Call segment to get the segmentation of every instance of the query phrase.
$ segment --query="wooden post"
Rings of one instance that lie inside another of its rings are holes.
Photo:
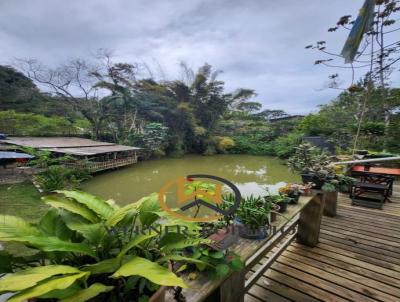
[[[326,192],[325,195],[324,214],[323,212],[324,216],[335,217],[337,213],[337,206],[338,196],[338,192]]]
[[[233,272],[212,294],[208,296],[205,302],[233,302],[231,301],[240,302],[244,302],[244,298],[245,294],[244,292],[245,284],[245,275],[243,271],[239,272]]]
[[[317,193],[314,197],[303,209],[300,214],[297,238],[297,242],[308,246],[313,247],[317,245],[319,240],[320,227],[321,223],[324,206],[324,202],[325,196],[323,193]]]

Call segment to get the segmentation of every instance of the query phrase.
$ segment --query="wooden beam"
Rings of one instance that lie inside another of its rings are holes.
[[[338,196],[338,192],[325,192],[325,197],[324,210],[323,214],[326,216],[331,217],[335,217],[337,214],[337,206]]]
[[[302,210],[300,216],[298,230],[297,242],[303,244],[307,246],[313,247],[317,245],[318,243],[321,223],[324,206],[325,196],[323,193],[317,193],[313,198]]]
[[[375,158],[371,159],[367,159],[357,160],[348,161],[336,162],[330,164],[332,165],[342,165],[353,164],[364,163],[375,162],[394,161],[400,160],[400,156],[396,156],[396,157]]]
[[[210,295],[206,298],[205,302],[233,302],[231,301],[240,302],[244,302],[244,298],[245,292],[244,290],[245,286],[245,274],[243,270],[239,272],[235,272],[230,275],[230,277],[223,281],[221,285]]]

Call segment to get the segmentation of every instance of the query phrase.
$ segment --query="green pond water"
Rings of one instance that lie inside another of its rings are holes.
[[[170,158],[144,161],[134,165],[119,170],[98,174],[84,184],[82,189],[90,193],[109,199],[114,199],[118,204],[122,205],[136,201],[142,197],[154,192],[158,192],[163,185],[168,181],[175,178],[192,174],[208,174],[222,177],[234,183],[239,189],[243,196],[254,195],[266,195],[266,187],[273,193],[286,182],[295,182],[300,180],[298,176],[288,171],[287,166],[283,165],[281,161],[275,158],[263,156],[239,155],[220,155],[210,156],[188,155],[182,158],[176,159]]]

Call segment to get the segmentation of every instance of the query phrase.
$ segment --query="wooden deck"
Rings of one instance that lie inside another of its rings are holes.
[[[246,302],[275,301],[395,301],[400,301],[400,183],[394,186],[394,193],[391,199],[393,202],[384,204],[383,210],[371,209],[352,206],[348,195],[339,194],[338,216],[334,218],[324,217],[321,228],[320,242],[316,248],[306,247],[293,242],[257,283],[249,291],[245,298]]]

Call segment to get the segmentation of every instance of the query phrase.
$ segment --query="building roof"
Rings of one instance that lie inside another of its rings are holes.
[[[81,156],[87,156],[99,154],[109,153],[116,152],[129,151],[140,150],[140,148],[121,145],[108,145],[104,146],[85,147],[63,148],[50,148],[44,149],[53,152]]]
[[[112,143],[101,142],[88,139],[73,137],[7,137],[9,138],[0,141],[1,142],[25,147],[40,148],[61,148],[82,147],[101,146],[112,145],[116,145]]]
[[[130,146],[118,145],[113,143],[101,142],[88,139],[73,137],[10,137],[4,140],[0,140],[0,143],[4,143],[24,147],[28,147],[60,153],[81,156],[87,156],[107,153],[129,151],[140,150],[140,148]]]
[[[33,156],[25,153],[10,152],[6,152],[0,151],[0,159],[18,159],[25,158],[30,159],[28,158],[33,158]]]

